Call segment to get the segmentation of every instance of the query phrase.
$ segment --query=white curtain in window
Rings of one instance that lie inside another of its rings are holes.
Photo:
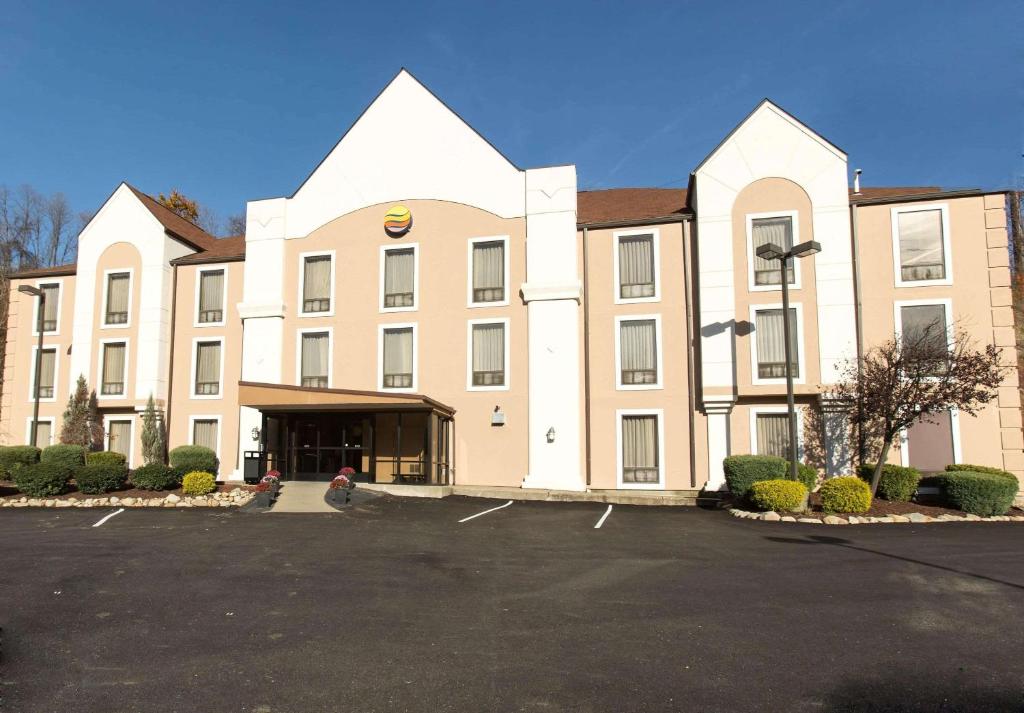
[[[314,381],[325,386],[328,374],[329,358],[329,333],[319,333],[303,334],[302,339],[301,368],[302,379],[304,385],[317,385],[309,382]]]
[[[384,362],[383,366],[385,376],[400,374],[412,374],[413,352],[412,338],[413,333],[411,328],[384,330]]]
[[[781,309],[757,311],[755,329],[759,375],[763,378],[785,378],[785,347],[783,313]],[[790,342],[794,377],[798,377],[798,340],[795,308],[790,308]]]
[[[902,279],[907,281],[918,280],[943,279],[945,274],[942,216],[941,210],[928,210],[898,213],[899,242]]]
[[[304,273],[304,300],[330,300],[330,278],[331,256],[315,256],[305,258]]]
[[[504,285],[504,243],[500,241],[475,243],[473,249],[473,290],[501,290],[503,295]],[[476,301],[496,301],[501,298],[488,295]]]
[[[42,351],[40,362],[40,371],[37,383],[41,397],[48,398],[53,396],[54,379],[55,375],[56,350],[50,349]]]
[[[390,250],[385,252],[385,296],[402,295],[412,295],[414,291],[415,267],[414,253],[413,249],[404,249],[400,250]],[[398,300],[401,304],[388,304],[384,306],[411,306],[413,301],[409,300]]]
[[[44,448],[50,445],[52,434],[52,423],[48,421],[41,421],[36,424],[35,439],[34,445],[39,448]]]
[[[221,345],[218,341],[208,343],[201,343],[197,345],[196,371],[197,393],[214,394],[219,393]]]
[[[654,295],[654,271],[653,236],[649,235],[619,238],[619,265],[620,297],[627,298],[647,297]]]
[[[788,458],[789,454],[788,450],[789,446],[788,416],[784,414],[757,414],[756,421],[757,454],[762,455],[770,455]]]
[[[129,293],[129,283],[130,279],[128,273],[116,273],[108,276],[108,286],[107,309],[108,315],[113,315],[117,313],[127,313],[128,309]],[[116,322],[116,318],[109,322]]]
[[[193,423],[193,445],[203,446],[215,451],[217,448],[217,439],[218,421],[210,419],[210,420],[205,419],[203,420],[195,420]]]
[[[125,345],[122,343],[109,343],[104,346],[103,359],[103,380],[104,384],[120,384],[123,388],[123,384],[125,373]],[[110,392],[104,391],[104,393],[121,393],[115,390]]]
[[[223,306],[224,270],[201,272],[200,296],[199,303],[200,321],[221,321]],[[208,314],[214,311],[218,314]]]
[[[760,285],[775,285],[780,284],[779,265],[777,260],[766,260],[756,255],[756,250],[763,245],[773,243],[784,250],[789,250],[793,245],[793,229],[791,217],[776,217],[772,218],[752,219],[751,235],[754,258],[755,284]],[[794,272],[791,260],[787,268],[787,279],[789,283],[794,283]]]
[[[59,285],[54,284],[42,285],[41,288],[45,296],[45,302],[43,318],[44,324],[44,330],[49,331],[55,330],[59,303]]]
[[[640,416],[622,416],[622,440],[623,476],[624,482],[658,483],[658,450],[657,417],[653,415],[642,415]]]
[[[504,373],[504,324],[480,324],[473,326],[473,373],[496,372]],[[500,385],[503,381],[492,382]]]
[[[654,320],[620,321],[620,364],[623,372],[655,372],[655,377],[657,368],[656,339],[656,329]]]
[[[108,424],[108,435],[109,441],[108,450],[120,453],[128,457],[131,445],[131,421],[110,421]]]

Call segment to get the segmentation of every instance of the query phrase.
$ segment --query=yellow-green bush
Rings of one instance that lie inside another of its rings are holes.
[[[791,480],[776,479],[753,482],[748,492],[748,496],[751,502],[760,509],[776,511],[792,511],[801,507],[808,492],[803,483]]]
[[[186,474],[182,481],[182,492],[187,495],[205,495],[215,490],[216,486],[214,477],[211,473],[200,471],[193,471]]]
[[[857,476],[843,476],[829,479],[825,481],[819,490],[823,511],[833,513],[864,513],[871,507],[872,499],[870,486]]]

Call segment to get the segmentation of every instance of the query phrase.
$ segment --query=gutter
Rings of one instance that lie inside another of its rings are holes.
[[[688,218],[681,226],[682,232],[684,295],[684,310],[685,314],[687,374],[688,387],[687,391],[688,409],[688,422],[690,481],[691,488],[696,488],[696,465],[695,396],[694,351],[694,340],[692,316],[691,291],[696,287],[691,283],[690,270],[690,234],[695,226],[692,219]]]
[[[592,229],[623,228],[638,226],[678,223],[680,223],[694,219],[692,213],[677,213],[669,216],[640,219],[606,221],[602,222],[580,223],[576,226],[578,230]]]
[[[165,448],[164,459],[169,451],[169,438],[171,430],[171,411],[173,400],[174,353],[174,343],[176,320],[178,265],[172,262],[172,293],[170,309],[170,322],[168,375],[167,398],[164,411],[165,415],[165,421],[164,425],[165,435],[164,442]]]
[[[585,454],[585,483],[589,491],[591,483],[592,463],[591,427],[590,346],[589,311],[589,261],[588,238],[588,227],[584,226],[582,230],[583,270],[584,341],[584,380]]]
[[[852,202],[851,207],[851,241],[853,276],[853,282],[855,305],[855,322],[856,344],[858,374],[862,367],[864,352],[863,317],[862,308],[862,291],[859,252],[859,237],[858,202]],[[858,458],[862,464],[867,450],[862,429],[858,429],[857,438]]]
[[[858,199],[851,197],[850,206],[865,205],[863,206],[910,202],[965,197],[976,197],[993,194],[1001,194],[1005,191],[983,191],[979,189],[965,189],[963,190],[941,191],[929,193],[924,193],[897,195],[875,198],[864,198]]]

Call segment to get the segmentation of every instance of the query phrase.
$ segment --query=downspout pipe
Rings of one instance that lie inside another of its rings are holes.
[[[862,306],[862,290],[859,253],[859,238],[858,205],[855,201],[851,206],[851,241],[855,311],[856,351],[858,374],[861,370],[864,352],[863,321]],[[859,462],[863,462],[866,455],[866,446],[862,432],[858,428],[858,441],[857,445]]]
[[[177,297],[178,264],[172,264],[172,292],[170,308],[170,322],[167,397],[164,412],[164,438],[165,452],[163,456],[166,461],[168,447],[169,447],[171,427],[171,415],[173,387],[174,365],[176,313]]]
[[[690,269],[690,250],[693,221],[689,218],[681,224],[684,294],[684,307],[686,342],[687,394],[688,405],[690,486],[696,488],[696,446],[695,417],[696,413],[695,400],[694,347],[694,329],[691,298],[691,291],[694,287],[691,282]]]
[[[585,476],[586,488],[590,490],[592,473],[591,419],[590,351],[589,306],[589,256],[588,227],[584,226],[582,230],[583,272],[584,342],[584,402]]]

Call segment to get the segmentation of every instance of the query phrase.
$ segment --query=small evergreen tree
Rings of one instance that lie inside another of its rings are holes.
[[[89,423],[90,407],[89,391],[84,376],[79,375],[75,391],[69,398],[67,407],[63,415],[63,422],[59,441],[64,444],[80,445],[87,447],[91,445],[91,436]]]
[[[105,440],[105,432],[102,419],[99,412],[98,401],[95,390],[91,390],[89,397],[88,408],[89,443],[88,447],[93,451],[100,451],[104,450]]]
[[[148,399],[146,408],[143,414],[143,422],[141,438],[144,459],[147,464],[156,463],[163,464],[166,450],[162,418],[156,407],[152,394]]]

